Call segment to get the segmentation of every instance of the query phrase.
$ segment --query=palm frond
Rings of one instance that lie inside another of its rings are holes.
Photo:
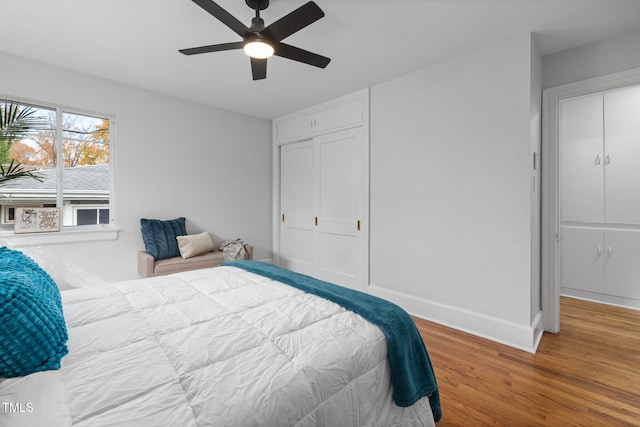
[[[31,178],[41,182],[43,181],[42,177],[36,173],[35,174],[33,169],[25,169],[23,165],[12,160],[6,169],[5,169],[4,165],[0,164],[0,184],[12,180],[22,178]]]
[[[35,130],[41,129],[47,126],[48,122],[47,118],[37,115],[38,109],[9,100],[4,100],[4,104],[0,104],[0,142],[10,142],[16,139],[27,135]]]

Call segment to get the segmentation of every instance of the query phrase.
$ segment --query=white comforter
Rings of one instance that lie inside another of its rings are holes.
[[[23,404],[0,407],[0,425],[14,426],[180,426],[433,426],[434,422],[427,397],[407,409],[398,407],[392,401],[385,337],[378,327],[333,303],[288,286],[234,267],[219,267],[160,277],[116,283],[108,286],[84,288],[61,292],[69,334],[69,354],[63,358],[61,370],[38,373],[22,378],[0,380],[0,401]]]

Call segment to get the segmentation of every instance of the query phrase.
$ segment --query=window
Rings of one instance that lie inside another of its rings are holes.
[[[63,226],[74,226],[108,224],[110,220],[110,198],[111,168],[110,164],[111,120],[105,116],[89,114],[65,108],[31,104],[13,100],[0,99],[0,161],[6,174],[13,160],[13,165],[20,164],[23,177],[0,180],[0,202],[1,218],[0,227],[11,228],[13,223],[15,207],[59,207]]]
[[[89,207],[83,207],[81,208],[76,208],[74,213],[75,223],[74,225],[86,225],[105,224],[109,223],[109,208]]]

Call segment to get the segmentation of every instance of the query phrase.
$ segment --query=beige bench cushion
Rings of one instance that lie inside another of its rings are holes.
[[[138,256],[138,271],[141,277],[150,277],[175,273],[185,271],[206,268],[218,267],[224,260],[224,255],[222,251],[216,250],[189,258],[175,257],[155,261],[152,256],[143,251],[139,251]],[[253,247],[250,245],[245,245],[250,259],[253,259]]]
[[[223,252],[219,251],[214,251],[185,259],[181,257],[176,257],[159,260],[155,262],[155,275],[164,275],[182,271],[214,267],[219,266],[224,260]]]

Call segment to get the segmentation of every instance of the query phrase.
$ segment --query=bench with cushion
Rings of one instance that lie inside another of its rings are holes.
[[[224,253],[216,249],[209,233],[203,232],[196,234],[188,235],[186,229],[186,220],[183,216],[173,220],[141,219],[141,228],[142,236],[145,246],[145,251],[138,251],[138,272],[143,277],[150,277],[197,269],[217,267],[224,261]],[[244,251],[248,259],[253,259],[253,247],[249,245],[244,245]],[[242,249],[242,245],[238,249]]]

